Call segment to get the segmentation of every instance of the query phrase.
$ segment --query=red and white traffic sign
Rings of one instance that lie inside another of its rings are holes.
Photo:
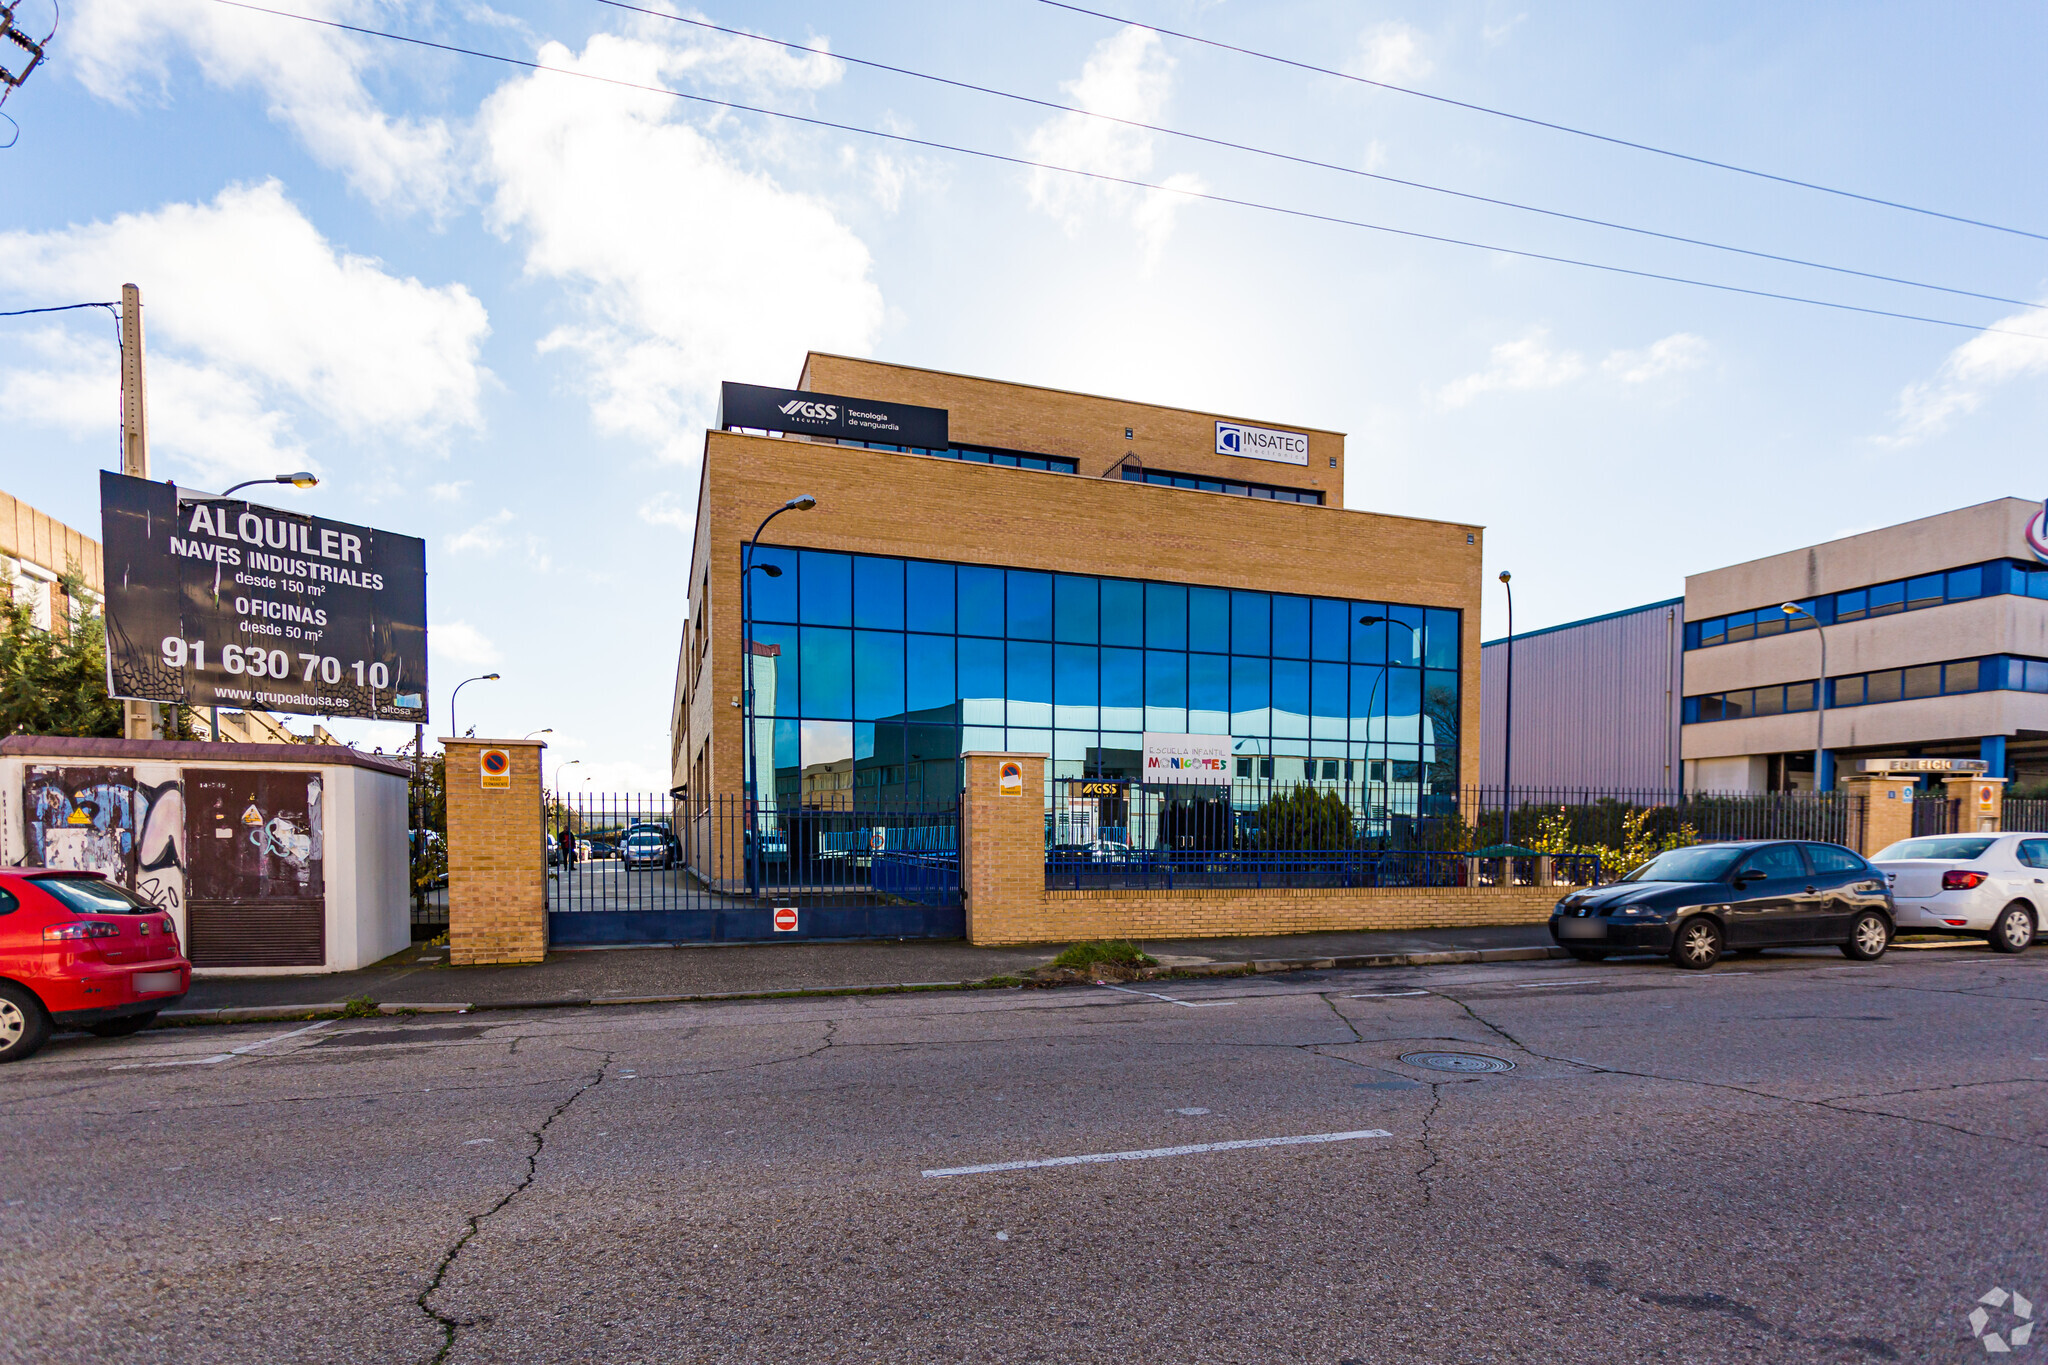
[[[795,932],[798,928],[798,911],[796,907],[775,907],[773,914],[773,927],[775,932]]]

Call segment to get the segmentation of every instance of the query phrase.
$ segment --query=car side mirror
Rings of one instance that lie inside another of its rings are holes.
[[[1757,869],[1745,869],[1735,874],[1734,883],[1738,888],[1746,887],[1749,882],[1764,879],[1764,873]]]

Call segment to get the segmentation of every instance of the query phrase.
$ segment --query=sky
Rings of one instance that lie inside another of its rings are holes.
[[[1494,573],[1513,570],[1519,631],[1679,595],[1687,574],[2001,496],[2039,497],[2048,367],[2048,336],[2048,240],[1891,208],[1515,121],[1132,26],[1130,19],[1471,104],[2027,232],[2048,235],[2048,93],[2037,78],[2048,12],[2025,4],[1367,4],[1098,0],[1115,20],[1031,0],[976,5],[763,3],[714,7],[272,0],[268,7],[605,78],[598,81],[367,36],[211,0],[71,0],[44,65],[3,106],[21,135],[0,157],[0,311],[115,298],[132,281],[145,296],[153,475],[201,488],[308,467],[323,483],[276,502],[426,540],[434,727],[465,677],[457,724],[485,736],[549,730],[549,763],[591,790],[662,789],[702,439],[722,379],[791,387],[809,348],[1348,432],[1345,506],[1486,526],[1486,638],[1507,627]],[[90,311],[0,320],[0,488],[96,535],[96,469],[118,467],[118,376],[112,322]],[[1358,171],[2006,300],[1964,297],[1628,233],[1372,179]],[[1517,250],[1965,324],[1906,321],[1536,260]],[[840,55],[1327,164],[1312,166],[840,61]],[[396,748],[410,728],[341,722],[353,741]],[[1303,212],[1480,243],[1452,245],[1300,216]],[[688,18],[803,45],[807,53],[682,22]],[[41,36],[50,0],[23,0],[19,21]],[[1065,168],[1037,169],[913,140]]]

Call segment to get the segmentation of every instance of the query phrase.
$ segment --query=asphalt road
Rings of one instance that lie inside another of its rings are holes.
[[[400,1362],[885,1361],[1940,1361],[1984,1358],[1966,1314],[1994,1286],[2048,1302],[2048,949],[2014,959],[1978,952],[1898,953],[1871,967],[1819,952],[1765,956],[1690,975],[1650,961],[1510,964],[1169,983],[1143,991],[1094,988],[566,1010],[151,1032],[119,1043],[68,1037],[0,1078],[0,1359],[9,1362]],[[1329,1134],[1337,1139],[945,1176],[934,1169]],[[1471,1052],[1515,1063],[1497,1076],[1435,1072],[1399,1059],[1419,1051]],[[2015,1326],[2009,1299],[1986,1329]]]

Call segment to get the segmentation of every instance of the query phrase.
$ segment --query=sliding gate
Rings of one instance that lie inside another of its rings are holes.
[[[662,794],[566,793],[548,801],[548,913],[550,940],[554,946],[882,938],[958,938],[966,932],[960,885],[957,808],[818,798],[798,805],[749,807],[731,796],[696,804]]]

